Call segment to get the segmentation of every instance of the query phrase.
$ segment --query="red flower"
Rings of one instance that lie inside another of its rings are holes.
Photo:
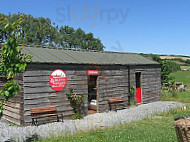
[[[70,88],[73,88],[73,86],[70,86]]]
[[[76,98],[74,98],[74,101],[76,101]]]
[[[82,109],[81,107],[80,110]]]

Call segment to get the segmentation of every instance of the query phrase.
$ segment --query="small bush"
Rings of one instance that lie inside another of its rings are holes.
[[[130,88],[129,97],[128,95],[129,99],[129,105],[131,105],[129,106],[136,105],[135,91],[135,87],[133,86],[131,86]]]
[[[81,110],[82,108],[81,107],[84,101],[84,94],[82,94],[78,95],[73,92],[73,88],[72,85],[69,89],[69,93],[66,94],[68,98],[69,99],[71,104],[74,109],[74,113],[75,113],[72,118],[75,119],[82,119],[83,118],[81,114]]]

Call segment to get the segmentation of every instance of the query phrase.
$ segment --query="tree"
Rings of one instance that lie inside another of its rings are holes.
[[[10,22],[14,22],[18,20],[21,14],[24,20],[21,24],[20,33],[20,35],[18,39],[18,43],[22,43],[38,45],[45,45],[56,46],[64,48],[87,49],[90,50],[96,50],[101,51],[105,48],[100,39],[94,37],[92,33],[85,33],[81,28],[75,29],[71,27],[67,26],[62,26],[59,28],[54,22],[52,26],[52,21],[48,18],[44,18],[42,17],[36,18],[31,15],[28,15],[19,13],[17,14],[10,14],[8,15],[0,14],[1,17],[6,17]],[[9,31],[7,31],[3,30],[4,24],[0,24],[0,41],[4,43],[7,39],[8,35],[10,35]]]
[[[190,59],[188,59],[184,62],[187,64],[190,64]]]
[[[157,55],[151,55],[151,58],[155,61],[161,63],[162,61],[162,59]]]
[[[0,67],[0,75],[5,77],[6,78],[6,82],[3,86],[2,90],[0,90],[0,98],[1,102],[0,107],[0,116],[2,115],[3,109],[3,105],[5,100],[7,101],[19,92],[21,87],[20,86],[14,79],[14,77],[18,75],[25,70],[25,68],[27,64],[27,60],[31,60],[31,56],[29,55],[22,55],[21,53],[22,47],[21,49],[18,45],[18,38],[19,38],[21,33],[21,29],[20,25],[22,21],[21,17],[18,21],[11,23],[6,19],[5,18],[1,18],[0,21],[2,25],[3,22],[4,27],[3,31],[7,33],[7,39],[5,43],[6,44],[1,45],[1,51],[0,60],[1,58]]]
[[[161,80],[163,85],[163,83],[167,83],[173,78],[169,78],[169,74],[172,72],[174,72],[180,70],[180,66],[174,62],[168,60],[164,60],[162,59],[157,55],[151,55],[151,58],[155,61],[160,63],[161,65]]]

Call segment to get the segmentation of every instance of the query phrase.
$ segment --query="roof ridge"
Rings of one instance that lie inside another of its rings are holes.
[[[117,51],[119,52],[115,51],[103,51],[93,50],[83,49],[69,48],[58,47],[52,46],[42,45],[38,45],[26,44],[28,45],[24,45],[26,47],[42,48],[52,49],[63,50],[69,50],[76,51],[89,52],[93,52],[104,53],[108,53],[113,54],[111,53],[124,54],[137,54],[138,56],[138,53],[126,52],[121,52]],[[21,45],[24,46],[22,45],[24,44],[19,44],[20,47]]]

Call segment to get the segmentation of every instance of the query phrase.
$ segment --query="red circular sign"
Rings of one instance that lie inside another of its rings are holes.
[[[59,69],[55,70],[51,73],[51,74],[49,78],[49,83],[52,89],[56,91],[60,91],[64,89],[67,83],[67,77],[64,71]]]

